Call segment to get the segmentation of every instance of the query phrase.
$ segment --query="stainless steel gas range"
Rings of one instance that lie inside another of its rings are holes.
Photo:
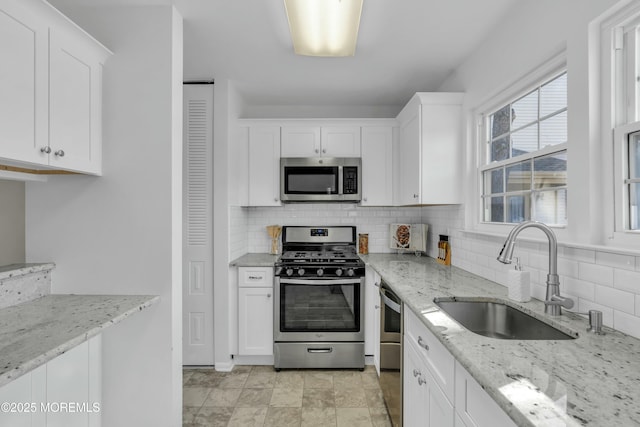
[[[276,371],[285,368],[353,368],[364,369],[364,286],[365,266],[356,253],[356,228],[351,226],[311,227],[304,226],[284,226],[282,231],[283,253],[275,266],[274,333],[274,364]]]

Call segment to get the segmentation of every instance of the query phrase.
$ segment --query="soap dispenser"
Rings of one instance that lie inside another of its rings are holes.
[[[530,272],[526,271],[523,271],[519,260],[516,256],[515,261],[515,270],[508,270],[508,298],[514,301],[521,302],[525,302],[530,301],[531,297],[530,286]]]

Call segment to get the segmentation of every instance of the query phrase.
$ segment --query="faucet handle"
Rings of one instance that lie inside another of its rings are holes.
[[[574,303],[573,299],[567,297],[563,297],[559,295],[552,295],[550,299],[546,301],[545,300],[545,305],[556,305],[564,307],[567,309],[571,309],[574,305]]]

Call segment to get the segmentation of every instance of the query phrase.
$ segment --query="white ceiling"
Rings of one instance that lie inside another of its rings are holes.
[[[436,91],[446,77],[478,46],[518,0],[365,0],[363,8],[355,57],[327,58],[298,56],[293,53],[283,0],[49,0],[54,4],[118,4],[141,5],[174,3],[184,18],[184,80],[229,78],[233,80],[248,105],[401,106],[417,91]]]
[[[415,91],[437,90],[443,81],[483,40],[517,0],[365,0],[363,8],[355,57],[337,58],[306,57],[293,54],[283,0],[174,0],[184,18],[185,62],[185,79],[231,78],[249,105],[404,105]]]

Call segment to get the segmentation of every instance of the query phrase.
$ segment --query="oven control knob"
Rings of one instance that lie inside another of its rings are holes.
[[[351,268],[349,268],[346,273],[348,277],[353,277],[355,273],[353,269]]]
[[[286,275],[288,276],[292,276],[293,274],[293,269],[289,268],[286,271]]]
[[[323,269],[318,269],[316,273],[317,273],[317,276],[323,276],[324,272]]]
[[[301,268],[297,270],[298,274],[298,275],[303,276],[305,274],[305,270],[302,268]]]
[[[337,268],[335,272],[336,276],[340,277],[341,275],[342,277],[343,272],[344,271],[340,268]]]

